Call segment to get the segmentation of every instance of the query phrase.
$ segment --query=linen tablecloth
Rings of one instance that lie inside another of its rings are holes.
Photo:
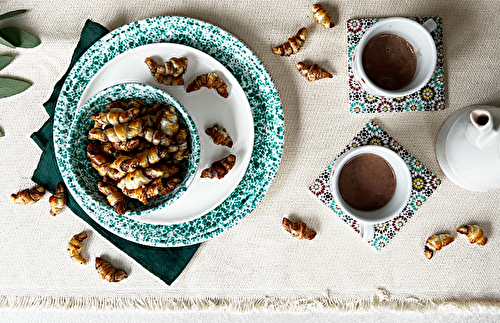
[[[427,310],[447,306],[462,308],[485,307],[495,311],[500,304],[498,263],[500,247],[500,223],[497,218],[500,195],[498,191],[482,193],[461,189],[444,175],[436,159],[435,144],[440,127],[453,112],[472,104],[500,105],[500,87],[498,79],[500,11],[496,0],[466,1],[338,1],[320,2],[330,12],[336,24],[331,30],[314,23],[310,9],[313,2],[293,1],[168,1],[98,1],[88,2],[24,1],[13,0],[3,5],[1,10],[30,9],[27,13],[11,20],[0,22],[0,26],[18,26],[37,36],[42,44],[32,49],[12,49],[0,46],[0,55],[14,55],[15,59],[0,75],[28,80],[34,85],[22,94],[1,100],[0,127],[5,136],[0,138],[0,205],[2,212],[0,223],[0,305],[19,308],[32,307],[184,309],[226,308],[239,311],[263,308],[289,310],[378,308]],[[177,280],[170,287],[150,274],[67,209],[54,218],[48,214],[48,196],[37,204],[22,207],[11,203],[9,195],[33,185],[30,179],[42,152],[29,137],[49,118],[41,105],[48,99],[54,85],[65,72],[85,21],[91,19],[111,30],[136,20],[158,15],[180,15],[204,20],[227,30],[248,45],[262,61],[275,81],[283,104],[286,130],[284,155],[276,179],[260,205],[235,227],[216,238],[203,243]],[[368,246],[329,209],[323,206],[307,189],[310,184],[361,127],[372,118],[442,179],[441,186],[383,251],[378,252]],[[346,23],[348,19],[391,16],[439,16],[443,18],[447,107],[442,111],[372,115],[351,115],[348,106]],[[72,235],[83,230],[89,231],[83,256],[103,255],[131,275],[120,284],[111,284],[98,279],[93,268],[77,265],[67,258],[66,244]],[[429,235],[440,232],[454,232],[460,224],[481,224],[490,240],[485,247],[469,244],[465,237],[458,236],[454,244],[440,251],[429,261],[423,254],[425,240]],[[287,58],[273,55],[271,49],[296,33],[301,26],[309,28],[306,43],[298,54]],[[281,228],[281,219],[286,215],[302,221],[319,233],[313,241],[295,240]],[[293,66],[299,61],[316,63],[332,72],[334,78],[308,83]]]

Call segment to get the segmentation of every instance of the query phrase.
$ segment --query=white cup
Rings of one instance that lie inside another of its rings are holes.
[[[363,88],[364,90],[373,95],[390,98],[406,96],[419,90],[429,81],[433,74],[437,63],[437,54],[434,40],[430,34],[437,26],[433,19],[429,19],[422,25],[410,19],[398,17],[382,19],[373,25],[363,36],[356,47],[352,63],[354,77]],[[375,36],[381,34],[393,34],[403,38],[412,45],[417,58],[417,64],[415,73],[410,83],[400,90],[387,90],[380,87],[375,84],[370,80],[365,71],[362,62],[363,52],[368,41]]]
[[[374,224],[385,222],[395,217],[404,209],[408,202],[411,194],[412,181],[410,172],[408,166],[398,154],[386,147],[371,145],[355,148],[346,153],[334,164],[331,176],[331,181],[330,185],[335,201],[342,211],[360,223],[360,234],[365,241],[373,240],[374,235]],[[355,209],[347,204],[343,199],[339,189],[339,176],[344,166],[354,158],[363,154],[373,154],[382,157],[393,169],[396,180],[396,187],[395,192],[391,199],[386,205],[379,209],[372,211],[362,211]]]

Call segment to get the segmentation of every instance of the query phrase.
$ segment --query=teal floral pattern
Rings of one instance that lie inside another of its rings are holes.
[[[333,211],[339,218],[357,233],[360,233],[359,223],[347,214],[342,211],[333,198],[330,182],[335,163],[346,153],[352,149],[365,145],[381,145],[387,147],[397,153],[405,162],[408,166],[412,179],[412,192],[407,205],[400,213],[392,219],[382,223],[374,224],[374,238],[367,242],[377,250],[382,250],[393,238],[423,204],[427,199],[441,184],[441,180],[416,158],[400,145],[396,140],[391,137],[374,121],[369,121],[362,129],[344,149],[337,156],[330,165],[325,168],[309,187],[309,189],[319,200]],[[318,182],[324,183],[320,192],[316,186]]]
[[[189,245],[205,241],[215,237],[233,227],[260,203],[274,179],[282,157],[284,142],[284,115],[279,95],[271,77],[258,57],[241,41],[229,33],[206,22],[184,17],[165,16],[148,18],[125,25],[111,32],[98,41],[85,52],[70,72],[65,81],[56,106],[54,122],[54,143],[58,165],[62,169],[64,159],[68,157],[67,145],[69,140],[69,132],[79,100],[89,82],[105,64],[126,51],[144,45],[161,42],[182,44],[203,51],[219,61],[230,70],[245,92],[252,110],[255,127],[254,149],[246,173],[238,186],[225,201],[212,211],[196,219],[179,224],[165,225],[147,224],[124,216],[103,214],[92,212],[88,214],[104,228],[125,239],[149,246],[167,247]]]
[[[381,20],[380,18],[372,19],[349,19],[347,22],[347,50],[348,66],[349,88],[349,109],[351,114],[372,113],[409,112],[428,111],[439,111],[445,108],[444,52],[443,45],[443,23],[441,17],[412,17],[408,18],[423,24],[428,19],[432,19],[437,23],[437,28],[431,34],[435,40],[437,52],[437,64],[433,76],[429,81],[425,87],[414,93],[404,97],[396,98],[385,98],[373,96],[362,89],[359,85],[353,78],[352,62],[355,49],[363,34],[377,22]]]

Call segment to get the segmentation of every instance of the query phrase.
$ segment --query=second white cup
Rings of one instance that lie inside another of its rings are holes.
[[[429,81],[433,74],[437,63],[437,55],[435,43],[430,33],[437,27],[436,23],[431,18],[422,25],[410,19],[399,17],[394,17],[381,20],[373,25],[361,38],[355,50],[353,57],[353,73],[355,78],[362,87],[369,93],[373,95],[390,98],[406,96],[419,90]],[[400,90],[387,90],[376,85],[367,75],[362,63],[363,52],[367,43],[375,36],[381,34],[391,34],[399,36],[403,38],[412,45],[417,59],[416,71],[410,83]]]
[[[330,184],[335,201],[340,208],[347,214],[360,223],[360,232],[363,239],[367,241],[373,239],[374,232],[373,227],[374,224],[385,222],[395,217],[404,209],[408,202],[411,195],[412,181],[410,172],[408,166],[398,154],[386,147],[371,145],[356,148],[348,152],[334,164],[331,176],[331,180]],[[378,209],[370,211],[362,211],[352,207],[344,199],[340,187],[339,180],[344,166],[356,158],[365,154],[372,154],[383,158],[392,169],[396,184],[394,194],[388,203],[382,207]]]

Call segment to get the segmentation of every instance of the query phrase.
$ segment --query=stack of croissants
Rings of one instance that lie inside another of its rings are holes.
[[[109,203],[118,214],[125,214],[125,197],[136,199],[146,204],[158,197],[170,193],[182,180],[181,173],[182,161],[190,156],[190,147],[188,143],[188,130],[180,125],[176,109],[172,106],[159,103],[149,106],[139,99],[133,99],[128,102],[121,100],[115,100],[108,104],[105,109],[92,115],[94,126],[89,132],[88,136],[89,142],[86,153],[92,165],[104,179],[96,184],[100,192],[105,195]]]

